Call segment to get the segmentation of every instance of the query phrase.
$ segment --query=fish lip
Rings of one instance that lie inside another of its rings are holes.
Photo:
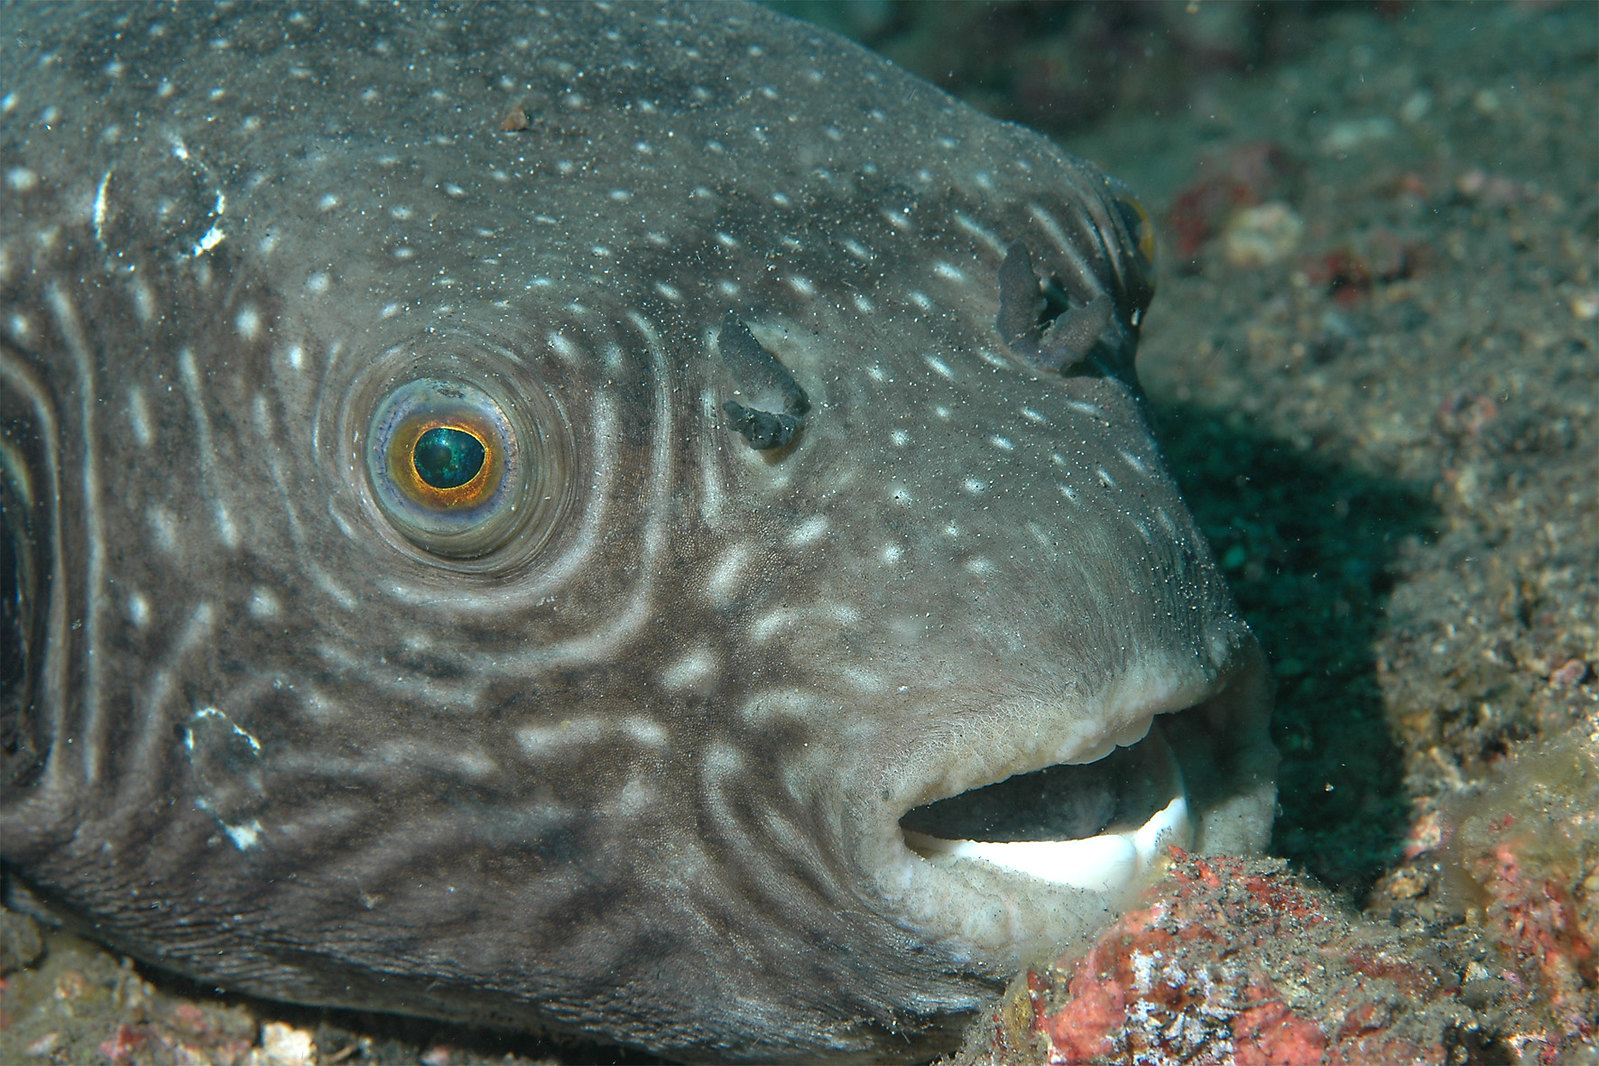
[[[1005,972],[1032,960],[1034,953],[1084,943],[1136,897],[1163,864],[1169,842],[1201,853],[1257,851],[1264,845],[1275,804],[1276,752],[1267,735],[1271,687],[1265,661],[1251,634],[1241,628],[1212,668],[1158,663],[1114,681],[1068,708],[1035,702],[998,708],[975,737],[935,736],[910,751],[888,779],[868,832],[880,896],[894,922],[977,972]],[[928,856],[926,842],[908,838],[900,820],[917,807],[1048,767],[1101,760],[1147,725],[1150,736],[1166,736],[1176,753],[1184,810],[1166,821],[1140,827],[1147,845],[1126,878],[1055,880],[965,856]],[[1037,737],[1031,744],[1016,744],[1017,735]]]

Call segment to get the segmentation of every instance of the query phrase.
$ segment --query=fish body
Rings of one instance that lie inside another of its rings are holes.
[[[137,958],[257,996],[594,1035],[692,1059],[926,1055],[1025,959],[1099,931],[1171,844],[1237,852],[1262,844],[1274,804],[1266,668],[1154,444],[1131,364],[1152,275],[1147,218],[1124,188],[1030,132],[985,118],[850,43],[753,7],[552,5],[92,6],[11,8],[0,54],[0,369],[6,529],[0,843],[11,890]]]

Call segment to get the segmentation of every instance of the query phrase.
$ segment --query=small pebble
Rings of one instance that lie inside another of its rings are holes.
[[[1223,256],[1229,265],[1240,268],[1258,268],[1278,263],[1293,253],[1298,246],[1304,230],[1304,221],[1289,205],[1280,201],[1273,201],[1236,211],[1229,220],[1222,239]]]
[[[1578,684],[1585,680],[1589,673],[1589,666],[1585,661],[1579,658],[1572,658],[1553,671],[1548,679],[1552,687],[1563,688]]]

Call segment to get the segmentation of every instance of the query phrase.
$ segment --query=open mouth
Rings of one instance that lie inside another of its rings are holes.
[[[1087,941],[1156,877],[1174,846],[1200,853],[1251,853],[1263,846],[1274,814],[1276,754],[1269,737],[1270,680],[1257,646],[1247,638],[1219,649],[1208,671],[1158,658],[1067,708],[1045,702],[1004,706],[978,724],[929,735],[899,763],[868,838],[883,847],[877,858],[878,884],[901,924],[969,963],[1003,968],[1028,961],[1030,953]]]
[[[1195,838],[1181,769],[1159,725],[1145,722],[1146,736],[1090,763],[1052,766],[913,808],[899,820],[909,849],[934,864],[964,860],[983,862],[1048,882],[1097,891],[1116,891],[1141,880],[1172,845],[1189,849]]]

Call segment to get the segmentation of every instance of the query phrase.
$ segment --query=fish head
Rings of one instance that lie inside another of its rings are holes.
[[[7,579],[5,861],[43,902],[126,951],[219,984],[286,999],[590,1033],[692,1058],[919,1054],[1030,958],[1091,937],[1151,877],[1169,846],[1238,852],[1262,845],[1274,802],[1266,667],[1154,442],[1131,362],[1153,275],[1147,216],[1124,188],[1032,134],[981,117],[849,45],[759,11],[480,7],[456,18],[399,9],[178,10],[151,26],[128,11],[87,9],[24,36],[4,106],[16,158],[1,198]]]

